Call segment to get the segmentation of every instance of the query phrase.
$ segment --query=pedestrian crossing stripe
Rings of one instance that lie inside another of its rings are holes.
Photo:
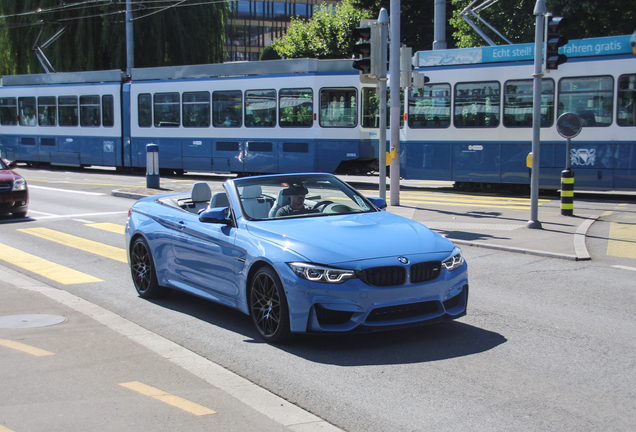
[[[18,229],[18,231],[32,235],[70,247],[125,263],[127,263],[127,257],[126,250],[76,236],[45,228],[41,228]]]
[[[85,226],[102,230],[110,232],[117,234],[124,234],[125,232],[125,226],[123,225],[111,223],[86,223]]]
[[[627,224],[612,222],[610,224],[609,238],[607,250],[607,255],[611,256],[636,259],[636,227],[632,224]]]
[[[0,243],[0,260],[1,260],[64,285],[98,282],[102,282],[103,280],[52,262],[9,246]]]

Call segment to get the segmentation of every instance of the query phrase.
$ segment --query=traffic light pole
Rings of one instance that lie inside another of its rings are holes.
[[[400,18],[401,0],[391,0],[390,5],[391,10],[390,19],[391,23],[390,64],[390,71],[392,77],[390,87],[391,100],[390,113],[390,153],[392,157],[390,165],[390,205],[395,206],[399,206],[400,182],[400,94]]]
[[[380,72],[378,76],[380,97],[379,100],[380,107],[379,114],[380,115],[378,152],[379,160],[379,189],[380,197],[386,200],[386,141],[387,119],[386,111],[387,105],[387,53],[388,31],[389,17],[385,8],[381,8],[378,20],[378,24],[380,28],[380,40],[378,41],[380,45]]]
[[[537,0],[534,11],[536,18],[535,32],[534,65],[535,70],[533,76],[534,80],[533,85],[533,123],[532,146],[531,198],[531,215],[526,227],[532,229],[542,229],[542,226],[538,219],[539,169],[540,171],[540,138],[541,116],[541,101],[543,69],[542,53],[543,49],[544,23],[546,8],[544,0]]]

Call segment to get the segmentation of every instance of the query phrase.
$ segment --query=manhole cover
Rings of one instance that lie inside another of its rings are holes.
[[[58,315],[42,314],[24,314],[20,315],[0,316],[0,328],[9,329],[35,328],[55,325],[67,321],[66,317]]]

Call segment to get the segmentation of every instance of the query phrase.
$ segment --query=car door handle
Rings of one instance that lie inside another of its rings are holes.
[[[183,221],[179,221],[178,223],[178,227],[180,230],[184,230],[185,228],[185,223]]]

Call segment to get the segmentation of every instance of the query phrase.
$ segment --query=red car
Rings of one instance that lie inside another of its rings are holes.
[[[10,214],[14,217],[18,218],[22,218],[26,216],[28,209],[28,204],[29,200],[27,184],[24,178],[13,170],[15,163],[8,164],[4,160],[0,159],[0,215],[6,215]]]

